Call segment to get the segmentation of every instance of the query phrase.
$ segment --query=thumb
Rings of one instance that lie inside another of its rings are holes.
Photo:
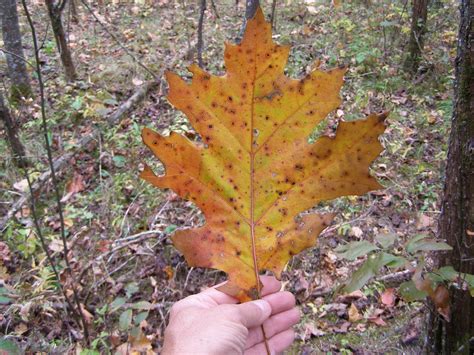
[[[246,328],[250,328],[261,325],[271,314],[272,310],[270,304],[265,300],[256,300],[254,301],[248,302],[241,304],[235,306],[239,314],[240,321]]]

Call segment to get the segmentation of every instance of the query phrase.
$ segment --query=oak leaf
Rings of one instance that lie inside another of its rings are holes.
[[[346,68],[341,67],[326,71],[316,69],[301,80],[291,79],[284,74],[290,48],[273,43],[271,27],[259,9],[253,19],[249,21],[242,42],[238,45],[226,44],[224,58],[227,71],[224,76],[213,76],[195,65],[188,67],[193,76],[191,83],[170,72],[165,75],[170,86],[168,98],[171,104],[186,114],[193,126],[202,138],[203,144],[196,143],[175,132],[166,137],[146,128],[141,132],[144,142],[165,166],[166,174],[157,177],[147,165],[140,176],[158,188],[170,188],[183,198],[194,202],[202,211],[206,219],[205,225],[199,228],[177,231],[172,237],[173,243],[184,255],[190,266],[220,269],[228,274],[229,282],[220,289],[242,301],[258,298],[260,291],[259,273],[267,269],[279,277],[285,265],[292,256],[314,245],[320,232],[327,227],[333,218],[333,214],[305,214],[299,218],[294,217],[321,202],[347,195],[359,195],[381,187],[368,171],[369,166],[383,149],[377,138],[385,129],[383,121],[387,114],[373,114],[362,120],[339,123],[335,138],[321,137],[313,144],[308,143],[308,138],[317,124],[340,105],[339,93]]]

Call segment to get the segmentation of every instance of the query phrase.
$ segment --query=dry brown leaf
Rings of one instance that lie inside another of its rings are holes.
[[[66,189],[67,193],[61,200],[61,202],[65,202],[69,200],[72,196],[79,192],[84,191],[85,187],[84,179],[82,175],[76,171],[75,170],[72,180],[66,185]]]
[[[82,303],[80,304],[81,310],[81,311],[87,324],[91,324],[94,318],[94,317],[85,307]]]
[[[346,321],[332,328],[333,332],[341,334],[346,333],[347,333],[350,326],[351,326],[351,322],[347,321]]]
[[[19,323],[14,329],[14,333],[17,335],[21,335],[27,332],[28,330],[28,328],[26,324],[24,323]]]
[[[133,354],[135,352],[140,353],[144,353],[148,354],[150,351],[153,355],[151,342],[144,333],[140,330],[137,336],[136,337],[132,336],[129,336],[129,342],[131,345],[131,350]]]
[[[9,248],[8,245],[3,242],[0,242],[0,265],[5,265],[9,262],[11,261],[11,253]]]
[[[438,313],[443,316],[445,320],[449,322],[451,317],[450,316],[450,297],[448,289],[441,283],[430,296],[430,297],[433,302]]]
[[[395,296],[395,288],[388,288],[381,294],[380,299],[381,303],[390,308],[394,306],[396,297]]]
[[[359,321],[361,318],[359,311],[356,306],[352,303],[350,307],[349,308],[348,313],[349,321],[352,323]]]
[[[23,179],[13,184],[14,189],[18,190],[16,191],[24,192],[28,190],[28,184],[27,179]]]
[[[367,319],[371,322],[379,326],[385,326],[388,324],[379,316],[377,317],[371,317]]]
[[[312,337],[318,337],[326,335],[326,332],[323,331],[316,326],[317,325],[312,322],[308,322],[310,323],[306,323],[303,327],[304,331],[303,332],[303,336],[304,340],[310,339]]]

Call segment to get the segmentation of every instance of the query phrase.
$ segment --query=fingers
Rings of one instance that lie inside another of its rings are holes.
[[[260,280],[263,286],[261,293],[263,297],[264,296],[267,295],[280,291],[281,287],[281,282],[277,280],[274,276],[260,276]]]
[[[233,318],[247,328],[252,328],[261,325],[271,314],[272,309],[270,305],[267,301],[263,300],[257,300],[237,305],[229,306],[222,306],[225,307],[230,307],[225,309],[229,311],[229,317]]]
[[[271,354],[279,353],[287,349],[293,342],[295,337],[295,333],[292,328],[282,332],[275,335],[269,339],[267,341]],[[246,350],[245,351],[244,355],[258,355],[266,353],[266,348],[264,342],[261,342]]]
[[[267,320],[263,324],[267,338],[270,338],[275,335],[286,330],[299,322],[300,315],[299,311],[295,306],[296,301],[294,295],[289,292],[285,291],[283,292],[279,292],[268,295],[263,298],[265,300],[269,303],[272,309],[272,316]],[[249,334],[247,339],[246,348],[249,348],[263,341],[264,337],[262,332],[261,327],[256,327],[249,330]]]
[[[272,310],[272,315],[274,315],[292,308],[295,307],[296,302],[295,298],[293,294],[287,291],[283,291],[268,295],[262,298],[271,304]]]
[[[218,304],[233,304],[238,303],[238,300],[216,289],[226,283],[222,283],[217,285],[202,292],[202,294],[205,294],[210,297]],[[280,291],[281,286],[281,282],[276,279],[276,278],[268,276],[261,276],[261,281],[263,285],[262,292],[262,296],[270,295]]]
[[[239,302],[236,299],[216,289],[225,284],[227,282],[223,282],[208,289],[202,292],[203,293],[210,296],[217,304],[234,304]],[[261,293],[263,297],[264,296],[272,294],[281,290],[281,282],[277,280],[274,276],[260,276],[260,279],[263,286]]]
[[[300,316],[299,310],[295,308],[291,309],[272,316],[263,323],[263,325],[267,339],[271,339],[272,337],[289,329],[293,326],[299,322]],[[263,341],[264,339],[263,333],[260,326],[249,329],[249,332],[246,343],[246,348],[250,348]]]
[[[238,300],[218,290],[214,287],[218,287],[222,285],[223,284],[220,284],[216,286],[208,289],[202,292],[202,294],[206,294],[206,296],[209,296],[217,305],[224,304],[234,304],[238,303]]]

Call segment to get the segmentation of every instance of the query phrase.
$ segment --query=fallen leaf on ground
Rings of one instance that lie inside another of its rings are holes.
[[[363,236],[363,232],[361,228],[356,226],[352,226],[354,227],[351,227],[350,235],[355,236],[357,238],[359,238]]]
[[[143,80],[142,80],[138,78],[134,78],[133,77],[132,82],[135,86],[139,86],[143,84]]]
[[[151,342],[144,333],[140,330],[137,336],[131,336],[129,337],[129,341],[131,344],[131,348],[132,352],[144,353],[143,352],[147,353],[152,350],[152,347]]]
[[[382,303],[389,308],[394,306],[395,302],[395,289],[393,288],[388,288],[381,294],[380,299],[381,303]]]
[[[61,202],[65,202],[69,200],[72,196],[79,192],[83,191],[85,188],[84,179],[82,175],[76,171],[75,170],[72,180],[66,185],[66,189],[67,193],[61,200]]]
[[[3,242],[0,242],[0,265],[4,264],[5,266],[10,260],[11,262],[11,253],[9,248],[8,245]]]
[[[352,303],[352,302],[361,298],[366,299],[364,298],[368,298],[363,294],[363,292],[359,290],[357,290],[350,293],[338,296],[336,300],[341,303]]]
[[[442,284],[437,285],[436,289],[433,289],[433,282],[428,278],[424,278],[421,271],[421,268],[417,268],[417,269],[412,278],[413,281],[417,289],[426,293],[433,303],[438,313],[443,316],[446,321],[450,321],[450,295],[448,289]]]
[[[420,333],[419,328],[415,326],[410,325],[410,326],[404,333],[401,339],[402,344],[407,345],[408,345],[418,340]]]
[[[87,324],[91,324],[94,318],[94,317],[85,307],[82,303],[80,304],[81,310],[81,311]]]
[[[429,296],[433,302],[438,313],[442,315],[446,321],[450,322],[450,297],[448,289],[443,284],[439,284],[436,288],[434,292]]]
[[[351,326],[351,322],[347,321],[336,326],[332,327],[332,331],[336,333],[347,333],[350,326]]]
[[[28,330],[28,328],[26,324],[24,323],[20,323],[15,327],[14,332],[17,335],[21,335],[27,332]]]
[[[303,292],[309,289],[309,284],[305,277],[302,275],[300,275],[297,280],[294,288],[296,293]]]
[[[310,322],[311,323],[307,323],[304,325],[304,329],[303,336],[304,340],[306,340],[312,337],[317,337],[326,335],[326,332],[325,332],[318,328],[315,324]]]
[[[379,326],[386,326],[387,324],[380,316],[378,317],[372,317],[368,318],[368,321],[375,324]]]
[[[356,306],[352,303],[350,307],[349,308],[348,313],[349,321],[352,323],[359,321],[361,318],[359,311]]]
[[[423,229],[431,227],[434,224],[435,220],[435,219],[425,214],[420,214],[418,218],[417,228],[419,229]]]
[[[28,190],[28,184],[27,179],[23,179],[13,184],[14,189],[18,190],[16,191],[24,192]]]

